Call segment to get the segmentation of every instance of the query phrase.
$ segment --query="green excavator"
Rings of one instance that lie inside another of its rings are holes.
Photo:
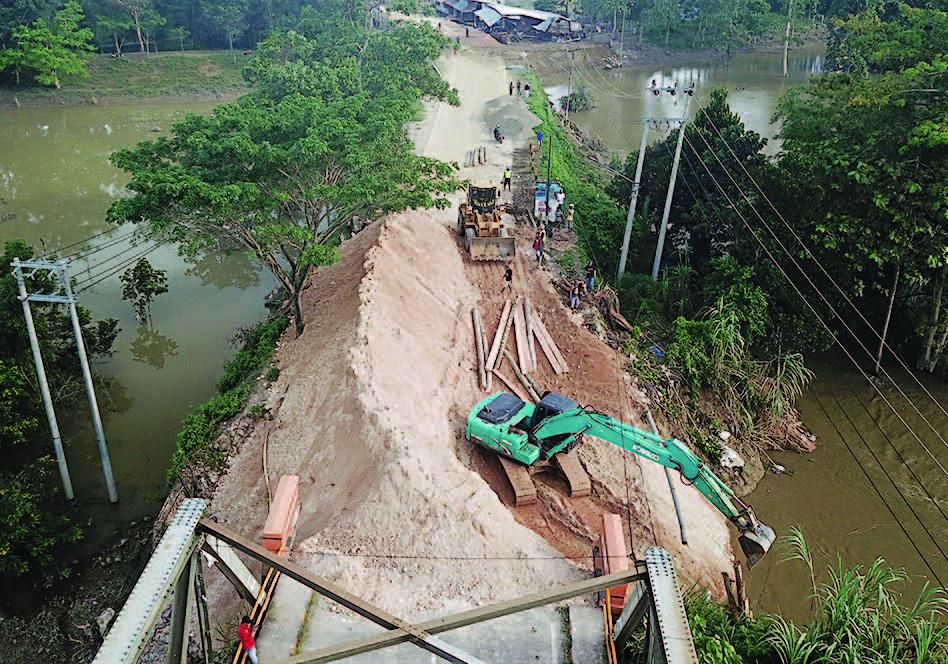
[[[773,529],[757,520],[751,507],[739,499],[685,444],[674,438],[663,439],[589,408],[580,407],[576,402],[555,392],[546,392],[538,403],[532,404],[506,392],[497,392],[480,401],[468,415],[465,433],[466,438],[527,466],[572,450],[580,441],[583,434],[602,439],[620,448],[677,471],[735,525],[739,533],[739,542],[750,567],[754,566],[770,548],[776,538]]]

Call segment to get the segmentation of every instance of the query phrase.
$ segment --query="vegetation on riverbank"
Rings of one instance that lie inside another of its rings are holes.
[[[712,600],[707,591],[692,592],[686,599],[686,608],[700,664],[783,664],[875,662],[912,662],[918,664],[945,664],[948,660],[948,600],[943,591],[926,586],[916,598],[903,598],[901,588],[907,578],[903,570],[889,567],[881,556],[868,566],[844,567],[842,561],[826,570],[822,582],[817,581],[819,570],[815,570],[806,539],[795,529],[782,543],[786,550],[784,562],[793,561],[806,565],[810,574],[813,619],[800,626],[776,614],[760,612],[752,615],[739,614]],[[640,629],[625,646],[630,657],[642,657],[645,652],[645,630]]]
[[[237,95],[248,90],[241,72],[247,58],[228,52],[195,52],[182,53],[166,52],[146,56],[135,54],[120,58],[103,55],[93,56],[89,62],[88,77],[63,76],[61,89],[38,87],[0,87],[0,105],[90,103],[112,99],[170,97],[216,98]]]
[[[52,586],[72,573],[71,559],[75,554],[71,547],[82,536],[72,510],[62,508],[64,499],[56,473],[56,465],[49,455],[50,440],[23,310],[18,297],[18,287],[12,271],[7,266],[0,274],[0,372],[0,442],[3,452],[0,456],[0,521],[5,525],[0,531],[0,570],[15,587],[43,585]],[[57,408],[84,398],[77,352],[69,316],[64,316],[60,305],[36,302],[32,304],[32,315],[54,401]],[[87,351],[92,358],[108,356],[119,330],[114,318],[95,322],[87,309],[79,306],[79,315]],[[20,240],[5,243],[0,265],[9,266],[14,259],[27,260],[35,257],[33,248]],[[55,292],[58,282],[42,270],[33,276],[24,271],[29,292]]]
[[[222,425],[243,411],[255,386],[256,380],[268,363],[276,348],[278,340],[288,324],[288,318],[283,315],[275,315],[251,327],[242,329],[237,336],[241,346],[233,359],[225,364],[223,376],[217,383],[218,394],[197,407],[184,419],[181,430],[176,436],[176,449],[172,457],[168,473],[169,485],[179,480],[187,487],[193,487],[196,477],[211,472],[220,473],[227,460],[227,452],[215,444]],[[187,495],[199,495],[190,490]]]

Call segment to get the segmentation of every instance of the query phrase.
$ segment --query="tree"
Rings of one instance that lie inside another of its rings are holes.
[[[142,257],[134,267],[122,273],[120,280],[123,285],[122,298],[132,303],[137,320],[141,321],[150,320],[150,305],[157,296],[168,292],[167,272],[163,270],[153,268],[147,258]]]
[[[86,67],[90,55],[94,50],[91,41],[93,36],[90,29],[78,27],[85,17],[77,0],[68,0],[54,16],[51,22],[43,18],[36,19],[32,24],[18,27],[11,34],[16,46],[0,54],[0,67],[13,67],[18,84],[22,68],[33,70],[35,79],[42,84],[61,88],[60,76],[69,75],[88,75]]]
[[[238,0],[226,0],[213,2],[202,3],[202,8],[211,23],[217,27],[223,34],[227,41],[229,50],[233,50],[235,37],[240,34],[245,24],[244,17],[247,8],[245,2]]]
[[[146,52],[146,40],[144,34],[144,28],[143,24],[147,22],[151,16],[158,13],[154,11],[152,0],[112,0],[116,8],[127,15],[135,29],[140,46],[140,52]]]
[[[172,128],[172,136],[113,154],[113,163],[132,174],[128,187],[134,196],[114,203],[108,217],[116,223],[146,221],[154,232],[177,241],[186,255],[213,248],[223,251],[238,245],[275,275],[290,297],[298,335],[305,327],[299,298],[312,267],[334,262],[339,233],[355,215],[369,219],[409,208],[449,205],[445,195],[461,186],[453,166],[414,154],[405,128],[425,94],[447,98],[451,91],[431,66],[445,40],[428,26],[402,25],[386,31],[364,32],[364,19],[348,20],[344,14],[308,17],[315,40],[295,31],[277,32],[262,44],[247,72],[257,91],[235,103],[218,107],[211,116],[191,116]],[[343,29],[326,36],[320,28],[330,21],[340,21]]]
[[[190,36],[189,30],[184,26],[177,26],[168,32],[168,38],[179,42],[179,46],[182,53],[185,49],[185,42]]]
[[[930,356],[937,337],[943,294],[940,274],[948,263],[948,133],[944,118],[948,116],[948,60],[942,52],[948,21],[948,14],[937,10],[920,10],[901,5],[899,15],[885,22],[876,15],[858,15],[836,26],[848,34],[836,62],[849,62],[842,71],[827,74],[807,86],[790,90],[779,103],[776,116],[782,123],[783,163],[794,178],[806,183],[810,214],[802,222],[812,241],[832,258],[835,275],[845,290],[863,299],[879,316],[877,331],[885,340],[895,305],[907,288],[928,290],[927,305],[904,320],[928,320],[919,326],[937,333],[928,337],[919,357]]]

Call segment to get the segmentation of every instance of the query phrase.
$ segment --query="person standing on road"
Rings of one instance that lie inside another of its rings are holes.
[[[511,96],[513,95],[514,83],[515,82],[511,81],[509,83],[509,95]]]
[[[559,207],[563,206],[565,199],[565,192],[561,185],[559,190],[556,195],[557,202]]]
[[[586,267],[585,280],[586,284],[586,288],[589,294],[592,295],[594,291],[594,287],[596,270],[593,261],[590,260]]]
[[[512,268],[509,263],[505,266],[504,275],[504,284],[502,290],[512,290]]]
[[[503,177],[503,189],[509,191],[511,190],[512,172],[509,167],[504,170]]]
[[[465,30],[465,36],[467,39],[470,35],[469,30],[470,29],[466,27]]]
[[[259,664],[257,656],[254,634],[254,630],[251,619],[248,615],[244,615],[238,628],[238,636],[243,649],[246,651],[248,659],[252,664]]]
[[[566,229],[568,233],[572,234],[573,228],[574,219],[575,211],[575,206],[572,202],[568,207],[568,209],[565,217],[566,225]]]
[[[522,84],[520,80],[518,79],[516,84],[517,94],[519,97],[521,94]]]
[[[543,131],[541,130],[540,129],[537,133],[539,148],[541,151],[542,149],[543,137]]]
[[[524,86],[524,94],[526,98],[529,98],[530,94],[530,88],[529,83],[525,83]]]

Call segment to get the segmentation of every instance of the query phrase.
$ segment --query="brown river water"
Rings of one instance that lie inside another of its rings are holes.
[[[813,553],[818,583],[827,580],[826,568],[841,559],[844,565],[870,564],[878,555],[909,572],[908,591],[917,592],[925,582],[948,581],[948,518],[948,479],[940,465],[948,469],[948,420],[940,408],[948,408],[948,385],[936,378],[922,378],[934,401],[895,363],[887,369],[918,408],[920,415],[891,385],[879,387],[921,441],[916,438],[839,350],[810,360],[817,377],[798,405],[804,422],[818,437],[819,449],[811,455],[775,453],[772,460],[791,471],[779,476],[768,473],[748,499],[762,519],[782,535],[793,525],[803,529]],[[772,155],[780,149],[771,117],[781,93],[823,71],[823,48],[810,46],[791,52],[789,79],[782,76],[781,53],[754,53],[735,56],[729,65],[721,61],[700,61],[677,67],[637,65],[609,71],[598,70],[578,53],[573,62],[573,87],[584,86],[593,95],[595,109],[571,114],[571,119],[589,135],[600,138],[610,149],[624,154],[637,149],[641,138],[640,116],[676,116],[682,113],[683,97],[655,96],[645,90],[654,79],[659,84],[697,84],[691,114],[706,101],[714,86],[728,88],[731,107],[748,127],[770,140],[766,151]],[[783,561],[780,545],[748,574],[749,595],[754,606],[804,620],[809,614],[810,579],[803,564]],[[544,79],[548,94],[556,98],[567,91],[568,69],[563,65],[559,75]],[[671,130],[662,126],[651,133],[652,141]]]
[[[188,264],[170,247],[161,247],[148,258],[169,273],[170,291],[154,303],[152,329],[137,325],[130,306],[121,299],[117,273],[80,296],[98,317],[118,317],[122,328],[113,358],[97,364],[97,370],[110,379],[108,388],[100,387],[100,399],[120,497],[118,506],[108,505],[88,416],[83,407],[59,415],[81,517],[90,520],[88,543],[93,549],[116,529],[154,513],[164,494],[166,471],[180,422],[190,406],[211,396],[223,362],[234,354],[230,341],[236,330],[264,316],[263,297],[274,286],[271,278],[240,257]],[[820,448],[812,455],[775,454],[773,459],[793,473],[767,476],[748,499],[762,519],[782,533],[795,524],[806,532],[820,571],[840,557],[846,564],[867,563],[880,554],[911,573],[913,591],[933,576],[922,556],[943,581],[948,581],[948,562],[932,541],[948,552],[946,521],[906,469],[898,454],[948,513],[947,477],[888,407],[836,353],[811,361],[818,377],[799,405],[805,423],[819,437]],[[104,211],[122,190],[124,177],[108,163],[109,152],[155,136],[187,112],[209,112],[214,103],[177,101],[94,106],[0,109],[0,239],[20,238],[55,249],[105,230]],[[716,84],[731,89],[731,104],[751,128],[770,138],[776,133],[769,120],[781,92],[822,69],[822,51],[811,47],[793,53],[790,80],[783,78],[778,54],[738,55],[729,66],[710,61],[674,68],[636,66],[608,73],[586,67],[574,80],[585,80],[597,103],[597,109],[571,116],[579,125],[618,152],[638,148],[641,128],[631,123],[643,114],[676,115],[681,98],[651,97],[642,90],[653,79],[699,84],[692,111]],[[779,609],[798,619],[807,615],[808,575],[800,564],[781,561],[777,550],[749,574],[750,597],[756,608]],[[892,388],[882,388],[937,461],[948,468],[948,448]],[[135,253],[124,240],[76,262],[73,273],[79,280],[108,269]],[[941,436],[948,438],[948,421],[937,407],[908,377],[892,369],[893,374]],[[925,380],[936,400],[948,405],[948,389],[942,381]],[[127,233],[118,229],[89,243],[91,249]],[[565,91],[566,71],[560,80],[551,79],[550,92]],[[881,494],[869,483],[854,454]],[[925,527],[911,514],[903,495]]]

